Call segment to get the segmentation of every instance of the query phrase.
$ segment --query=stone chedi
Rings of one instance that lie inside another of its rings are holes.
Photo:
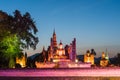
[[[58,46],[57,43],[57,39],[56,34],[54,29],[53,35],[51,39],[49,48],[48,49],[48,61],[53,61],[51,60],[56,61],[56,60],[59,61],[64,60],[68,61],[68,59],[71,61],[75,61],[76,57],[76,41],[75,37],[74,39],[70,45],[66,45],[65,49],[64,47],[63,49],[63,45],[61,41],[60,42]]]
[[[84,56],[84,62],[87,63],[92,63],[90,64],[94,65],[94,54],[90,53],[89,49]]]
[[[100,65],[101,67],[105,67],[108,66],[109,60],[108,61],[108,56],[103,52],[102,51],[102,56],[100,61]]]
[[[19,64],[22,68],[26,67],[27,59],[27,53],[23,54],[24,53],[20,53],[23,55],[19,58],[20,57],[16,57],[16,64]]]
[[[55,66],[57,62],[58,65],[59,63],[59,67],[65,67],[65,64],[67,68],[68,64],[65,62],[75,62],[76,58],[76,41],[75,37],[74,40],[69,45],[65,45],[65,46],[64,48],[63,44],[61,40],[59,44],[57,42],[57,37],[55,31],[56,30],[54,30],[52,38],[50,38],[50,45],[49,45],[47,50],[44,49],[46,48],[43,48],[42,55],[44,59],[43,62],[38,61],[36,62],[35,63],[36,67],[39,68],[43,68],[50,67],[48,68]]]

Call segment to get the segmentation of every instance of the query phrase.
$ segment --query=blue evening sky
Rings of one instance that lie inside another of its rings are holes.
[[[67,44],[71,43],[74,37],[77,39],[77,54],[85,54],[86,50],[89,49],[94,48],[97,53],[98,56],[102,55],[101,54],[101,52],[105,51],[107,47],[110,56],[115,56],[119,51],[120,53],[120,0],[0,0],[0,9],[10,14],[14,14],[13,13],[16,9],[20,10],[23,15],[25,12],[29,12],[36,23],[37,27],[39,31],[37,34],[37,35],[39,38],[39,43],[37,47],[37,50],[33,51],[32,49],[28,50],[28,55],[31,55],[38,52],[41,52],[43,45],[47,50],[47,48],[50,44],[50,39],[52,36],[54,27],[57,35],[57,40],[59,43],[61,39],[64,45]]]

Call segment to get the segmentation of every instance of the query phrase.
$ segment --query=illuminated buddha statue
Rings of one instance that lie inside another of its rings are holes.
[[[57,55],[60,56],[64,56],[65,55],[65,51],[63,47],[61,40],[59,46],[59,47],[57,51]]]

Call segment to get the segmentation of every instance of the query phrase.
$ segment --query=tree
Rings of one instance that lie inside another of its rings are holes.
[[[38,42],[38,37],[35,36],[36,32],[38,31],[35,25],[35,23],[28,12],[27,12],[23,15],[21,15],[20,11],[17,10],[15,11],[13,16],[9,15],[6,13],[2,11],[0,11],[0,46],[1,44],[0,49],[0,54],[2,58],[3,60],[3,58],[7,58],[8,61],[9,59],[9,66],[10,68],[13,67],[14,63],[13,61],[15,60],[13,58],[19,55],[19,54],[21,50],[22,49],[32,47],[30,48],[36,49],[36,46]]]
[[[30,48],[36,49],[36,46],[38,42],[38,37],[35,37],[34,33],[35,35],[37,31],[38,33],[37,27],[36,29],[35,23],[28,12],[27,12],[22,16],[20,12],[21,11],[16,10],[14,13],[14,29],[13,27],[12,32],[18,34],[19,38],[20,36],[21,42],[21,47],[23,48],[27,48],[32,47]]]
[[[91,54],[96,55],[96,53],[94,49],[91,49]]]
[[[20,43],[22,49],[23,48],[27,48],[32,47],[30,48],[36,49],[36,46],[38,42],[39,42],[38,37],[35,36],[38,31],[36,27],[35,23],[28,12],[24,13],[26,14],[21,15],[20,11],[16,10],[15,11],[13,16],[7,14],[7,13],[0,11],[0,32],[1,36],[0,34],[0,39],[5,36],[2,35],[7,33],[6,32],[10,33],[11,34],[16,34],[18,38],[19,36],[21,43],[21,45]]]
[[[10,16],[6,13],[2,11],[0,11],[0,64],[1,66],[0,67],[6,67],[9,65],[5,63],[9,63],[10,62],[9,58],[10,60],[10,56],[5,53],[9,53],[9,48],[12,48],[8,46],[10,45],[9,42],[10,44],[9,39],[9,38],[13,37],[10,35],[12,35],[10,30],[12,29],[9,29],[10,23],[9,23],[12,19],[10,21],[11,16]],[[11,53],[10,54],[11,56]]]
[[[0,43],[1,43],[3,47],[6,47],[2,49],[1,52],[4,53],[3,57],[6,57],[9,61],[9,65],[8,63],[9,67],[9,68],[13,68],[15,66],[14,57],[19,55],[19,54],[21,51],[20,47],[20,43],[18,42],[20,42],[18,37],[14,34],[9,34],[9,36],[4,37],[2,41]]]

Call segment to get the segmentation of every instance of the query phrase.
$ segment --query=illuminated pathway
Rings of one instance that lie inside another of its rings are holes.
[[[71,77],[76,76],[74,77],[82,76],[86,76],[97,77],[95,76],[108,77],[110,76],[115,77],[120,77],[120,68],[99,68],[101,69],[96,68],[96,69],[94,68],[90,69],[92,68],[88,68],[86,69],[10,69],[0,70],[0,76],[8,77],[12,76],[10,77],[17,77],[15,76],[20,77],[59,77],[57,76],[61,77],[59,76],[63,77],[66,76],[70,77],[73,76]]]

